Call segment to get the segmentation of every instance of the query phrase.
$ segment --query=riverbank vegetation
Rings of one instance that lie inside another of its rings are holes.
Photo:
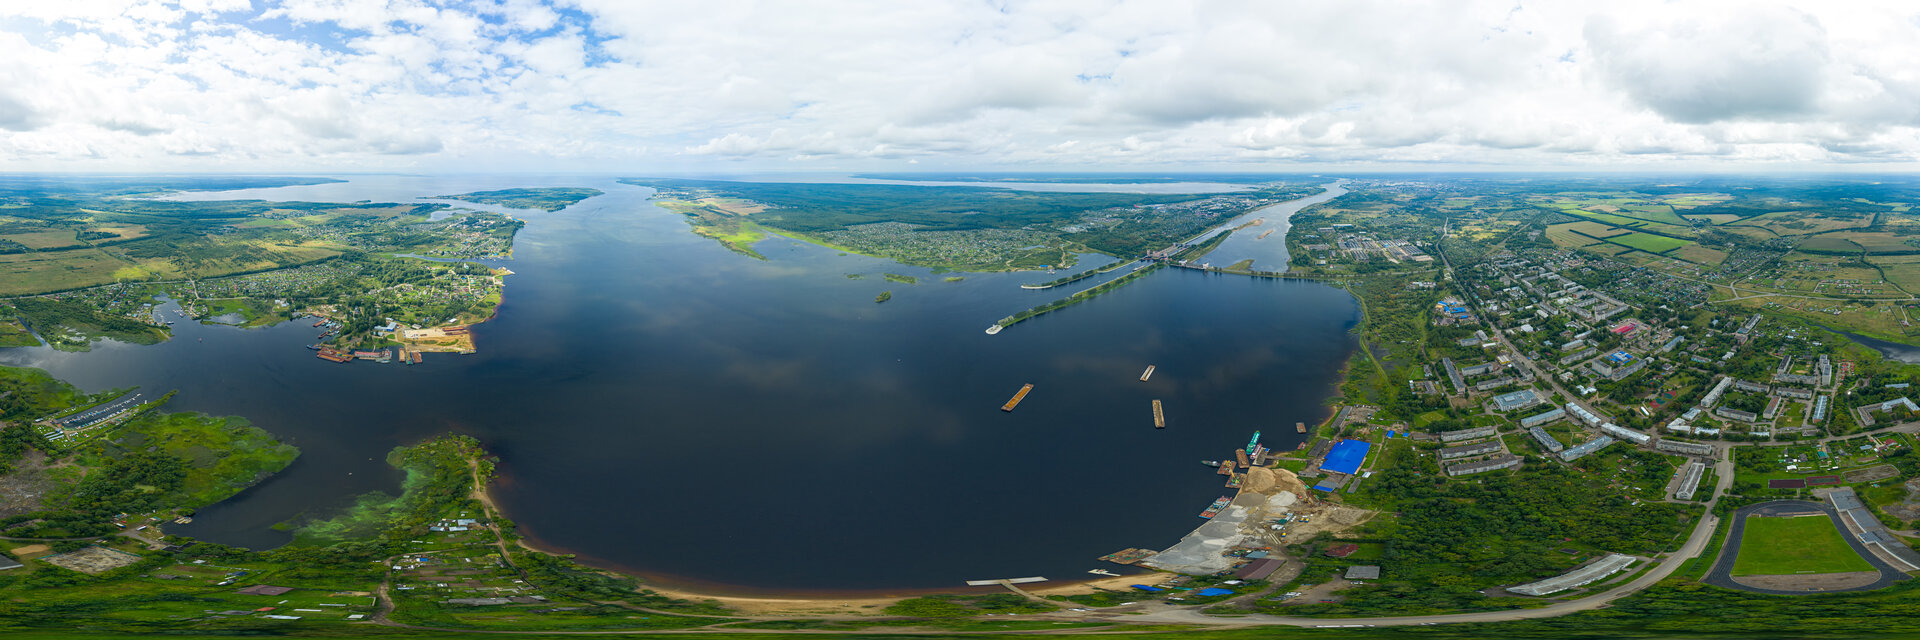
[[[193,413],[166,413],[149,410],[121,423],[95,428],[110,430],[103,435],[56,444],[38,433],[33,421],[118,397],[119,390],[89,396],[35,369],[0,368],[0,419],[12,424],[0,430],[0,531],[0,535],[16,537],[78,537],[102,535],[114,531],[111,521],[121,514],[185,512],[226,499],[289,465],[299,451],[240,418],[222,418]]]
[[[1052,288],[1069,284],[1119,269],[1133,263],[1125,260],[1119,260],[1111,264],[1074,273],[1048,282],[1031,285],[1023,285],[1022,288],[1038,290]]]
[[[1161,264],[1153,264],[1139,270],[1049,303],[1022,311],[1002,319],[996,323],[1002,327],[1008,327],[1031,318],[1074,305],[1130,283],[1161,268]]]
[[[725,225],[756,224],[796,238],[848,252],[880,257],[914,265],[961,271],[1000,271],[1071,267],[1077,253],[1095,252],[1129,258],[1160,249],[1254,208],[1311,194],[1319,188],[1273,182],[1251,191],[1220,195],[1026,192],[994,187],[925,187],[853,184],[763,183],[666,179],[652,180],[628,179],[621,182],[656,188],[661,205],[692,217],[696,233],[711,236]]]
[[[515,188],[473,192],[457,195],[435,196],[435,199],[447,199],[513,208],[542,210],[550,212],[559,211],[583,200],[603,194],[600,190],[589,188]]]

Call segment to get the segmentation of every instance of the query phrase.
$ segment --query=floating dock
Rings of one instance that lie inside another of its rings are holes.
[[[1004,404],[1002,408],[1003,412],[1012,412],[1017,406],[1028,394],[1035,386],[1030,383],[1024,385],[1009,401]]]
[[[1152,406],[1154,418],[1154,424],[1157,429],[1163,429],[1165,426],[1165,420],[1161,400],[1155,398],[1152,402]]]
[[[1155,370],[1155,365],[1149,365],[1142,374],[1139,379],[1142,382],[1147,382]]]

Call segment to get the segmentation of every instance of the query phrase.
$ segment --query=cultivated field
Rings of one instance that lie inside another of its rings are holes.
[[[1608,242],[1619,244],[1652,253],[1664,253],[1691,244],[1689,241],[1673,238],[1642,233],[1634,233],[1632,234],[1608,238]]]

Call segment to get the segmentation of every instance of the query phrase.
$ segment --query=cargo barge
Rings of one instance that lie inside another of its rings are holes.
[[[1305,434],[1307,430],[1303,422],[1296,422],[1296,433]]]
[[[1152,406],[1154,418],[1154,424],[1157,429],[1163,429],[1165,426],[1165,419],[1161,400],[1155,398],[1152,402]]]
[[[1142,382],[1147,382],[1156,369],[1155,365],[1149,365],[1142,374],[1139,379]]]
[[[1034,387],[1031,383],[1024,385],[1010,400],[1003,405],[1002,412],[1012,412]]]
[[[1220,497],[1208,508],[1200,514],[1200,518],[1209,519],[1216,516],[1230,504],[1232,500],[1228,497]]]

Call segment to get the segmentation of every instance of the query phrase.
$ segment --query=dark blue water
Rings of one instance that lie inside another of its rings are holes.
[[[645,203],[646,190],[599,179],[465,179],[383,177],[247,194],[278,199],[380,200],[533,184],[599,187],[609,193],[556,213],[527,212],[500,315],[476,329],[479,354],[429,355],[424,365],[333,364],[311,357],[307,322],[254,330],[179,324],[171,342],[149,347],[110,344],[81,355],[26,348],[0,352],[3,363],[39,366],[88,389],[140,385],[154,392],[180,389],[171,409],[242,415],[302,448],[303,456],[288,470],[172,531],[225,543],[269,548],[286,540],[271,524],[344,506],[358,492],[396,489],[399,476],[382,461],[390,448],[451,431],[477,436],[501,458],[500,504],[535,543],[677,584],[763,591],[953,588],[968,579],[1040,575],[1060,580],[1086,577],[1100,555],[1128,547],[1163,547],[1200,522],[1194,515],[1225,490],[1199,459],[1219,459],[1258,428],[1272,447],[1293,447],[1293,423],[1319,421],[1351,342],[1357,309],[1348,294],[1327,286],[1170,270],[990,337],[981,331],[995,320],[1065,293],[1021,291],[1017,284],[1048,279],[1040,274],[970,274],[955,284],[927,271],[774,238],[757,246],[766,262],[740,256],[687,232],[681,217]],[[1037,386],[1013,414],[998,409],[1024,382]],[[1169,426],[1153,429],[1150,400],[1164,400]],[[920,276],[918,286],[884,282],[883,271]],[[1136,381],[1148,363],[1159,367],[1149,383]]]

